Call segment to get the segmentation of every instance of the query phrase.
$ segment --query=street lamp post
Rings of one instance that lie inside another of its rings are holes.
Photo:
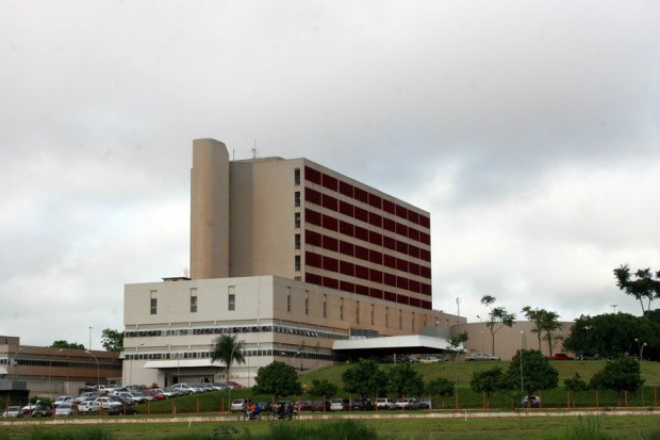
[[[477,315],[478,320],[479,318],[480,324],[480,331],[481,353],[484,353],[484,341],[483,334],[484,336],[483,326],[483,322],[479,315]]]
[[[523,354],[524,338],[525,332],[522,330],[520,331],[521,339],[520,360],[520,374],[521,392],[524,396],[524,388],[523,367]]]
[[[642,343],[640,342],[638,338],[633,339],[635,340],[638,346],[640,354],[639,355],[640,369],[640,373],[643,377],[643,351],[647,344],[646,342]],[[645,405],[644,391],[644,387],[643,383],[641,387],[642,389],[642,401],[644,407]]]
[[[230,354],[229,362],[227,365],[227,376],[226,383],[228,390],[228,399],[229,401],[228,404],[231,412],[231,392],[232,388],[229,384],[231,374],[230,370],[233,359],[233,355],[236,348],[240,345],[244,344],[245,342],[246,341],[242,340],[236,343],[232,348],[232,350]]]
[[[51,379],[51,367],[53,358],[58,354],[64,350],[61,347],[57,352],[52,355],[49,362],[48,371],[48,393],[52,401]]]
[[[97,365],[97,392],[100,397],[100,365],[98,360],[96,356],[89,350],[85,350],[85,352],[93,357]]]

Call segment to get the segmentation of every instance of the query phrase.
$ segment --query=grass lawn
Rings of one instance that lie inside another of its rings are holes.
[[[553,439],[579,423],[589,423],[589,419],[579,419],[575,417],[518,417],[520,418],[458,419],[418,419],[362,420],[364,424],[375,429],[379,439],[442,439],[446,440],[459,439],[493,440],[498,439]],[[162,439],[190,438],[195,435],[210,437],[211,432],[221,423],[149,423],[151,424],[112,424],[104,425],[104,429],[110,431],[114,440],[131,439],[149,440]],[[596,420],[601,430],[614,438],[627,440],[642,439],[642,435],[659,430],[658,416],[641,415],[640,416],[602,417],[590,419],[592,424]],[[231,422],[222,423],[227,428],[232,427],[236,429],[233,439],[260,438],[269,438],[270,428],[277,424],[308,425],[328,424],[328,421],[260,422]],[[11,425],[1,427],[0,439],[19,439],[34,432],[35,427]],[[52,434],[68,432],[69,438],[76,438],[78,433],[87,427],[74,425],[60,426],[43,426],[39,428]]]

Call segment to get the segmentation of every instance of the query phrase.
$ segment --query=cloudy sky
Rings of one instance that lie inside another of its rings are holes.
[[[623,264],[660,270],[660,3],[656,1],[254,1],[0,1],[0,334],[20,336],[23,344],[46,345],[61,339],[99,347],[102,328],[122,328],[123,284],[183,275],[189,256],[189,174],[192,139],[211,137],[225,142],[236,159],[250,158],[255,141],[259,156],[305,157],[432,212],[434,308],[452,312],[459,310],[472,321],[487,313],[478,300],[487,293],[515,313],[527,305],[555,310],[565,319],[620,310],[640,314],[639,304],[616,289],[611,270]]]

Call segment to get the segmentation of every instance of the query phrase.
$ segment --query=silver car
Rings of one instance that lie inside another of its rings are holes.
[[[19,418],[23,417],[23,412],[20,406],[10,406],[2,413],[2,417],[5,418]]]

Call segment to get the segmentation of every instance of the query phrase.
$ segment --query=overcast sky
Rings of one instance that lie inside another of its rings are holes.
[[[123,285],[182,275],[189,262],[189,179],[192,139],[209,137],[224,141],[236,159],[249,158],[256,142],[259,157],[307,158],[427,210],[432,214],[433,307],[455,313],[460,297],[460,310],[471,322],[488,313],[478,300],[485,294],[497,297],[497,304],[517,313],[526,305],[557,311],[564,320],[616,310],[640,314],[640,305],[617,289],[611,271],[621,264],[660,271],[660,1],[257,1],[0,1],[0,334],[20,336],[23,344],[44,345],[63,339],[99,348],[102,328],[123,328]]]

